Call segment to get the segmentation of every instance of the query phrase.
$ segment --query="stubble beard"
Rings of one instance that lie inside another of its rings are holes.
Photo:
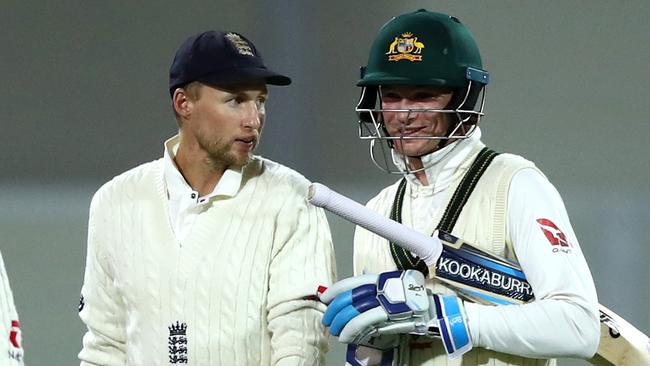
[[[249,163],[252,159],[252,152],[244,155],[240,155],[233,152],[233,141],[226,141],[222,138],[215,141],[208,141],[203,138],[199,138],[198,141],[199,145],[208,155],[209,163],[215,170],[222,171],[231,168],[239,169]]]

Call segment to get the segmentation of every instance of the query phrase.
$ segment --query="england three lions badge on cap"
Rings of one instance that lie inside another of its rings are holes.
[[[252,49],[248,42],[235,32],[230,32],[225,35],[226,39],[235,47],[238,52],[242,55],[255,56]]]

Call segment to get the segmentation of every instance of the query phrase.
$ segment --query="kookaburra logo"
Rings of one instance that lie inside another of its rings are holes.
[[[445,257],[440,257],[436,266],[436,276],[440,278],[447,279],[473,287],[486,289],[495,294],[505,295],[512,298],[526,301],[532,298],[533,294],[532,288],[526,280],[510,274],[501,271],[483,263],[474,263],[448,253]]]
[[[401,37],[397,35],[390,44],[386,55],[388,55],[388,61],[397,61],[405,59],[411,61],[422,61],[422,57],[421,53],[423,48],[425,48],[424,43],[418,41],[418,37],[413,35],[414,34],[410,32],[401,33]]]

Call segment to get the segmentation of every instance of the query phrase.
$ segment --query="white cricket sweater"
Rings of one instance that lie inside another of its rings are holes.
[[[242,186],[234,197],[213,196],[208,208],[199,214],[186,237],[180,243],[175,237],[170,222],[167,192],[164,184],[162,159],[139,166],[115,178],[100,188],[93,198],[90,209],[87,259],[80,316],[88,328],[79,357],[82,365],[322,365],[328,342],[321,321],[324,306],[312,299],[318,285],[329,285],[335,278],[334,256],[329,228],[324,212],[305,201],[309,181],[295,171],[266,159],[256,157],[243,169]]]
[[[570,223],[560,196],[552,185],[531,163],[520,157],[503,153],[495,158],[467,202],[453,230],[453,234],[488,251],[520,263],[535,293],[536,301],[525,305],[490,306],[465,303],[472,340],[475,348],[460,359],[448,359],[441,342],[420,338],[411,343],[409,365],[492,365],[555,365],[554,357],[589,357],[595,352],[599,337],[596,293],[591,275]],[[478,152],[484,146],[477,135],[455,144],[438,156],[435,164],[426,172],[430,185],[422,186],[413,176],[409,176],[402,212],[403,224],[429,235],[435,229],[454,191]],[[365,271],[373,274],[396,269],[387,241],[361,228],[355,231],[354,268],[357,275]],[[560,251],[550,243],[537,221],[542,218],[551,220],[565,233],[570,245],[570,250]],[[398,183],[384,189],[368,203],[368,207],[389,217]],[[429,280],[427,286],[435,292],[454,293],[435,281]]]
[[[20,328],[20,324],[8,278],[2,255],[0,252],[0,365],[15,366],[23,365],[24,352],[22,346],[22,342]]]

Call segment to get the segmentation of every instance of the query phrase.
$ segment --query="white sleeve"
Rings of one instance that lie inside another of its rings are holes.
[[[324,364],[324,357],[328,347],[328,341],[321,319],[326,306],[319,302],[315,296],[319,285],[330,286],[335,280],[335,263],[333,247],[329,226],[323,209],[306,203],[306,185],[303,193],[288,199],[278,216],[275,237],[276,242],[269,269],[268,306],[268,327],[271,334],[271,345],[272,349],[271,364],[277,366],[311,366]]]
[[[20,325],[14,302],[13,296],[1,253],[0,254],[0,331],[0,365],[15,366],[23,366],[23,355],[24,355],[20,330]]]
[[[108,245],[106,232],[109,228],[109,215],[105,212],[106,208],[101,203],[99,192],[92,200],[89,219],[86,267],[79,308],[79,315],[81,319],[87,326],[87,331],[83,338],[83,347],[79,355],[82,365],[122,365],[126,364],[125,345],[126,340],[125,329],[125,315],[124,306],[113,282],[112,265],[106,246]]]
[[[518,260],[535,294],[535,302],[521,305],[489,306],[466,303],[467,316],[474,345],[502,352],[537,358],[572,357],[589,358],[595,353],[599,342],[598,302],[595,288],[591,274],[569,220],[563,201],[555,188],[544,176],[534,169],[523,169],[514,176],[507,199],[506,237],[512,244]]]

